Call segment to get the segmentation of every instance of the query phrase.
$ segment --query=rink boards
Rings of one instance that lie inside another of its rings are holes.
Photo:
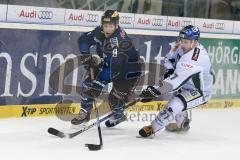
[[[42,116],[50,116],[55,115],[56,111],[55,107],[57,102],[61,101],[63,96],[75,92],[73,88],[79,84],[81,76],[73,73],[67,78],[66,82],[74,87],[67,90],[67,94],[61,92],[65,86],[60,84],[61,74],[56,82],[60,83],[58,92],[53,92],[48,84],[51,73],[68,59],[74,58],[78,53],[77,39],[83,33],[94,28],[89,27],[48,25],[5,23],[0,23],[0,87],[0,117],[19,117]],[[218,34],[202,33],[200,42],[204,45],[209,54],[211,60],[213,64],[213,68],[216,74],[215,81],[215,88],[212,100],[208,104],[203,106],[203,108],[221,108],[240,107],[240,35],[224,34]],[[144,62],[160,63],[171,48],[179,32],[171,31],[144,30],[134,29],[126,29],[126,32],[129,33],[135,45],[140,50],[141,58]],[[156,111],[162,108],[167,102],[163,100],[147,104],[140,104],[130,111],[143,110]],[[158,74],[157,70],[153,69],[146,80],[147,84],[154,84],[158,83]],[[66,109],[66,112],[77,113],[79,108],[77,103]]]
[[[21,117],[32,117],[51,116],[55,116],[59,117],[60,113],[61,114],[65,115],[78,114],[80,109],[80,105],[76,103],[70,106],[66,106],[64,107],[58,108],[56,104],[42,104],[22,105],[18,105],[0,106],[0,118]],[[240,100],[238,99],[230,99],[226,100],[220,99],[212,99],[214,100],[210,100],[207,104],[202,105],[195,109],[222,109],[235,108],[239,108],[240,106]],[[154,112],[158,113],[157,112],[163,109],[167,102],[168,101],[153,101],[155,102],[145,103],[138,103],[132,107],[126,110],[126,112],[141,112],[145,111]],[[105,106],[100,108],[100,113],[103,115],[109,112],[109,107],[106,103]]]

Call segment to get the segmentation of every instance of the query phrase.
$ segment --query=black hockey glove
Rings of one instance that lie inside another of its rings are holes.
[[[141,102],[145,102],[143,103],[148,102],[152,101],[155,97],[157,97],[161,95],[161,93],[159,91],[152,86],[148,86],[145,90],[144,89],[140,95],[140,98],[142,98]]]
[[[169,77],[174,73],[174,69],[168,69],[166,73],[164,75],[164,79],[168,78]]]
[[[104,60],[102,58],[95,54],[91,55],[92,54],[84,54],[83,56],[82,54],[81,61],[83,65],[87,65],[87,67],[93,68],[98,67],[102,67],[102,66],[104,62]]]

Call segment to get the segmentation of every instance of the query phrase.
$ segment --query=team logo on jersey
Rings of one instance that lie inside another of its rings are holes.
[[[119,43],[119,49],[120,47],[121,51],[127,51],[132,48],[133,45],[131,41],[129,40],[123,40],[125,41],[121,41],[120,45]]]
[[[114,47],[111,42],[106,42],[108,43],[105,43],[103,47],[105,53],[106,52],[107,53],[112,52],[113,49],[117,47]]]
[[[119,44],[118,45],[118,41],[117,37],[112,37],[114,38],[109,39],[109,41],[105,41],[103,47],[104,52],[107,53],[112,53],[113,49],[117,48]]]
[[[193,68],[193,65],[184,63],[181,63],[181,66],[185,68]]]
[[[110,42],[113,48],[118,47],[118,38],[116,37],[114,37],[110,39]]]
[[[192,60],[197,61],[199,56],[200,50],[199,48],[195,48],[194,51],[192,58]]]

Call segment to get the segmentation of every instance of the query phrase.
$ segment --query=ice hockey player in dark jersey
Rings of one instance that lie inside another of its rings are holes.
[[[94,68],[95,77],[93,81],[88,78],[84,81],[82,85],[81,102],[81,110],[77,117],[76,117],[70,122],[74,125],[78,125],[83,123],[89,121],[89,117],[93,107],[93,99],[100,95],[104,86],[111,82],[114,84],[108,98],[109,105],[114,115],[108,120],[104,123],[108,127],[112,127],[127,119],[124,113],[124,104],[128,101],[128,97],[131,93],[135,86],[138,80],[139,72],[131,72],[135,70],[127,67],[129,63],[136,63],[134,68],[137,70],[138,66],[140,66],[139,59],[139,53],[135,48],[131,40],[124,30],[120,28],[119,23],[119,15],[117,11],[111,10],[106,10],[101,19],[101,25],[97,27],[93,30],[89,32],[83,34],[78,40],[79,48],[82,57],[82,62],[85,66],[89,67]],[[96,46],[96,50],[97,54],[90,54],[90,46]]]

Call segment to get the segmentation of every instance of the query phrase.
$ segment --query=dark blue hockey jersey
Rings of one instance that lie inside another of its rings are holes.
[[[104,59],[104,63],[102,71],[98,77],[100,81],[110,82],[115,80],[116,81],[126,80],[140,75],[140,70],[139,55],[131,40],[124,30],[118,27],[111,37],[106,38],[102,30],[102,26],[98,26],[92,31],[85,33],[80,37],[78,41],[79,47],[81,54],[90,54],[90,47],[94,45],[96,46],[96,51],[99,56]]]

